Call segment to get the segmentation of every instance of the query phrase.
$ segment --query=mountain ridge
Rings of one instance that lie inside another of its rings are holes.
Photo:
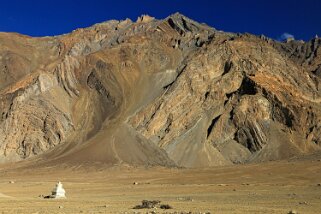
[[[0,98],[1,102],[0,139],[1,162],[11,162],[27,158],[31,162],[54,164],[64,163],[79,164],[86,162],[117,164],[201,167],[283,159],[319,151],[321,135],[321,95],[320,82],[321,57],[321,38],[315,38],[307,42],[292,41],[283,43],[263,37],[246,34],[225,33],[203,24],[198,23],[176,12],[161,21],[147,15],[140,16],[135,23],[128,19],[121,21],[112,20],[76,30],[68,34],[51,37],[32,38],[14,34],[0,33],[0,40]]]

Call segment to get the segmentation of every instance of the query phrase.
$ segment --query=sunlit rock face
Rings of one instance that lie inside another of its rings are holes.
[[[196,22],[180,14],[175,14],[163,20],[158,20],[146,15],[139,17],[135,23],[130,20],[104,22],[85,29],[78,29],[69,34],[53,37],[36,38],[10,33],[0,33],[0,162],[10,162],[26,159],[52,163],[69,163],[74,164],[96,162],[112,165],[150,165],[200,167],[284,159],[295,156],[319,151],[321,140],[321,52],[321,38],[315,38],[308,42],[294,41],[282,43],[254,35],[226,33]]]

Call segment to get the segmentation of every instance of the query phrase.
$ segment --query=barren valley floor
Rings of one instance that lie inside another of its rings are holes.
[[[153,211],[160,213],[190,212],[195,213],[287,213],[293,209],[300,213],[321,213],[321,167],[320,156],[315,156],[301,160],[283,161],[246,165],[240,165],[224,167],[218,167],[203,169],[169,169],[157,167],[145,168],[121,167],[106,168],[100,164],[95,165],[74,167],[63,166],[57,167],[27,168],[13,170],[1,169],[0,212],[5,213],[135,213],[145,213]],[[136,205],[140,204],[143,199],[152,200],[159,200],[163,203],[171,205],[173,209],[167,210],[143,209],[139,210],[131,209]],[[39,198],[39,195],[48,195],[58,180],[62,181],[66,191],[67,199],[56,200]]]

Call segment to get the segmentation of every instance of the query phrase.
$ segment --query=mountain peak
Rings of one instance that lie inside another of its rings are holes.
[[[138,17],[136,22],[140,23],[144,23],[149,22],[155,19],[155,17],[150,16],[146,14],[144,14]]]

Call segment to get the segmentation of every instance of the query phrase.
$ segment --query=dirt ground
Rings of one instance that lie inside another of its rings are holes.
[[[95,165],[72,167],[66,166],[52,167],[26,168],[11,170],[2,167],[0,174],[0,213],[145,213],[149,212],[162,213],[179,213],[184,212],[201,213],[288,213],[292,210],[305,214],[312,213],[321,213],[321,163],[319,158],[273,162],[258,164],[200,169],[169,169],[157,167],[146,168],[120,167],[107,168],[99,164]],[[159,200],[164,204],[168,204],[174,208],[167,210],[155,209],[143,209],[137,210],[131,209],[145,199],[150,200]],[[39,195],[48,195],[57,181],[61,181],[66,191],[67,199],[44,199]]]

